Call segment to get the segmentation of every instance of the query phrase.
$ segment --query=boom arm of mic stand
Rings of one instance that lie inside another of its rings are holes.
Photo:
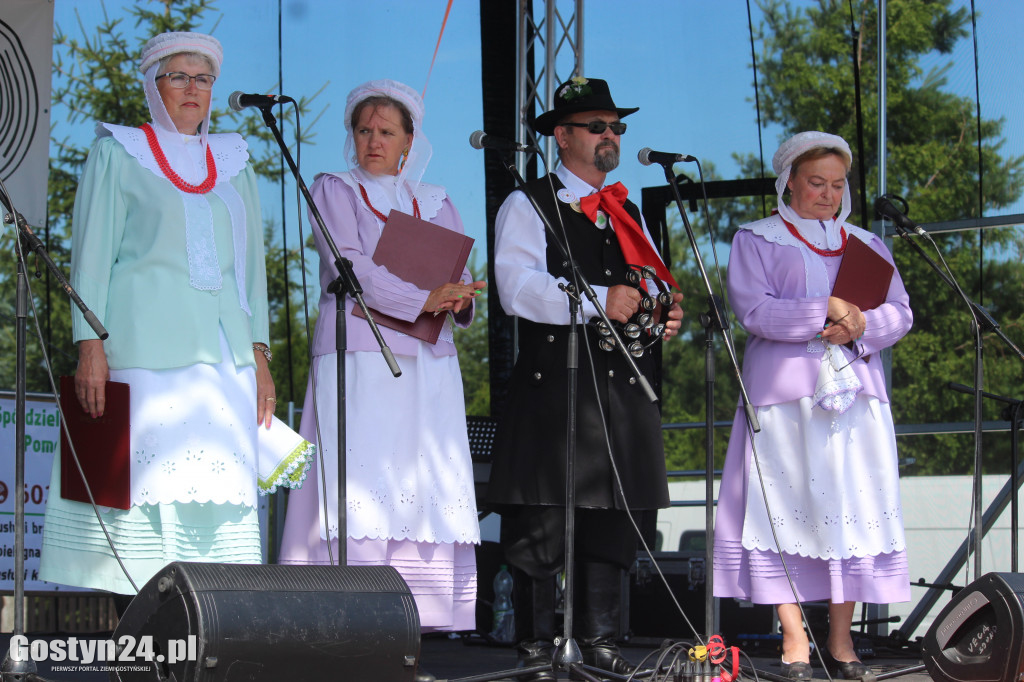
[[[81,311],[86,321],[101,340],[108,338],[109,334],[93,312],[87,306],[75,290],[68,282],[61,271],[51,259],[44,245],[27,224],[22,216],[12,209],[9,213],[4,216],[6,222],[15,222],[21,239],[27,250],[35,253],[40,257],[59,285],[68,295],[70,299]]]
[[[898,235],[912,246],[924,261],[925,260],[947,285],[961,296],[971,309],[976,321],[982,329],[995,333],[1020,359],[1024,360],[1024,352],[1010,339],[1003,333],[999,324],[985,308],[968,297],[945,271],[928,256],[915,239],[911,239],[906,229],[894,223],[894,228]]]
[[[671,165],[665,164],[663,168],[667,180],[672,188],[675,202],[680,215],[707,294],[713,320],[723,332],[723,339],[740,388],[741,395],[747,421],[755,433],[761,432],[754,408],[751,404],[743,379],[742,374],[731,335],[725,332],[728,328],[725,322],[725,317],[720,307],[720,300],[714,293],[695,239],[692,228],[688,220],[676,178],[672,170]]]
[[[271,130],[321,233],[329,247],[340,276],[329,289],[330,293],[342,294],[347,293],[352,296],[366,316],[366,320],[381,349],[382,354],[395,377],[400,377],[401,371],[392,352],[383,338],[362,296],[362,289],[353,270],[351,261],[342,257],[321,216],[303,180],[278,128],[270,106],[261,106],[260,108],[265,123]]]
[[[575,261],[570,257],[567,249],[545,213],[536,200],[525,185],[525,181],[514,164],[510,159],[506,159],[504,164],[514,179],[518,187],[528,199],[554,241],[570,266],[576,280],[580,285],[582,292],[591,302],[616,341],[615,345],[628,364],[633,375],[652,404],[658,401],[657,396],[644,375],[639,370],[634,360],[607,315],[603,307],[589,283],[579,270]]]

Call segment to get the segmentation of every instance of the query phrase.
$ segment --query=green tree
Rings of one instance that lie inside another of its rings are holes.
[[[454,338],[458,351],[464,389],[467,415],[482,416],[490,416],[490,399],[488,349],[488,291],[486,287],[475,302],[475,314],[473,323],[466,329],[456,328]],[[474,251],[468,267],[477,279],[482,279],[481,274],[487,269],[478,263],[478,252]]]

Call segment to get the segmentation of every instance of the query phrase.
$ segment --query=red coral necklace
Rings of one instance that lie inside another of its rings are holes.
[[[205,194],[213,188],[217,181],[217,172],[211,149],[207,144],[206,155],[207,177],[203,183],[196,185],[190,184],[183,180],[171,167],[161,148],[155,132],[150,124],[146,123],[141,128],[146,136],[149,147],[155,158],[164,176],[182,191],[195,194]]]
[[[377,218],[383,223],[387,223],[387,217],[373,206],[364,187],[361,183],[358,183],[362,198],[366,205]],[[415,197],[413,197],[413,201],[414,217],[419,218],[421,217],[419,206]]]
[[[790,233],[817,254],[826,257],[835,257],[840,256],[844,253],[847,243],[848,237],[845,228],[841,227],[841,244],[839,248],[833,250],[821,249],[815,246],[802,236],[795,226],[780,215],[779,217],[783,220]]]

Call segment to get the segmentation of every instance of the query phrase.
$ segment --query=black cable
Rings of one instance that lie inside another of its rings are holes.
[[[285,204],[285,189],[286,173],[285,164],[282,164],[280,172],[281,195],[282,237],[282,261],[284,273],[284,297],[286,340],[287,370],[289,394],[293,402],[295,396],[293,362],[293,349],[291,327],[289,270],[288,263],[287,230]],[[278,51],[279,91],[284,92],[283,73],[283,36],[282,13],[282,0],[278,0]],[[296,167],[300,169],[301,137],[297,131],[296,140]],[[296,191],[298,220],[301,224],[301,199],[297,184]],[[283,103],[279,107],[279,115],[283,122]],[[298,132],[298,112],[296,118],[296,126]]]
[[[848,0],[850,11],[850,35],[852,40],[851,51],[851,56],[854,78],[855,119],[858,156],[858,170],[860,209],[860,224],[865,224],[868,220],[868,210],[866,192],[866,173],[864,159],[866,159],[865,151],[860,79],[860,64],[858,59],[857,48],[860,37],[860,33],[855,24],[852,0]],[[884,69],[884,64],[879,66]]]
[[[982,140],[982,125],[980,101],[980,86],[977,31],[975,4],[974,0],[971,0],[971,14],[973,49],[975,85],[976,117],[978,161],[978,217],[984,217],[984,164]],[[979,244],[978,254],[979,262],[978,268],[979,272],[979,304],[984,305],[984,230],[978,230]]]
[[[763,150],[762,125],[757,74],[757,66],[750,4],[750,0],[747,0],[748,33],[750,38],[752,67],[753,72],[756,116],[756,125],[758,136],[758,142],[760,166],[760,178],[763,182],[765,176],[764,155]],[[762,207],[762,217],[766,217],[768,214],[765,195],[761,195]]]

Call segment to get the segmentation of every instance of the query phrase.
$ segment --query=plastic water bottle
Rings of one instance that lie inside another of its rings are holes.
[[[491,633],[492,638],[498,642],[507,643],[513,642],[515,629],[514,620],[514,611],[511,597],[513,588],[513,579],[506,565],[502,564],[493,581],[494,592],[493,611],[493,627]]]

